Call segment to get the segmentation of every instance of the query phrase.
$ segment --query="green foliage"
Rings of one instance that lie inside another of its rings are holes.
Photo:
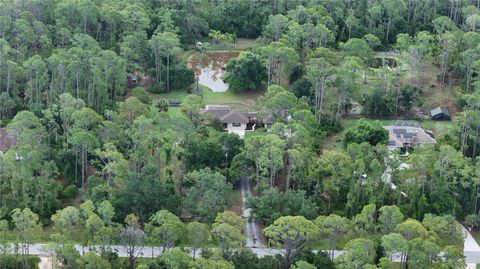
[[[25,260],[24,258],[13,255],[2,255],[0,258],[0,264],[3,266],[1,267],[7,269],[11,269],[22,268],[25,264]],[[37,256],[28,256],[27,259],[26,263],[29,268],[36,268],[40,261],[40,258]]]
[[[263,61],[260,56],[251,52],[242,52],[238,57],[230,60],[226,67],[227,74],[224,80],[229,84],[229,90],[236,92],[258,90],[263,84],[266,81],[267,77],[266,69]]]
[[[178,212],[180,200],[175,188],[171,183],[163,182],[158,179],[158,170],[154,167],[150,165],[143,168],[140,173],[131,173],[125,187],[116,195],[116,199],[112,202],[119,218],[121,218],[132,212],[138,215],[142,221],[146,220],[154,213],[163,208],[164,208],[172,212]]]
[[[382,144],[386,144],[388,139],[388,131],[382,126],[381,122],[377,121],[368,121],[363,119],[357,122],[356,126],[348,129],[345,133],[344,143],[347,147],[348,144],[355,143],[359,144],[364,142],[368,142],[372,145]]]
[[[133,89],[132,90],[131,92],[133,96],[134,96],[143,103],[148,105],[152,103],[152,99],[151,97],[144,88],[140,87],[137,87]]]
[[[316,206],[311,199],[309,199],[304,191],[293,191],[281,192],[274,188],[270,188],[262,193],[262,196],[258,197],[249,197],[246,204],[252,211],[251,211],[255,218],[263,223],[268,225],[273,223],[278,218],[283,216],[294,215],[303,216],[309,219],[315,218],[317,211]]]
[[[308,220],[301,216],[285,216],[279,218],[271,225],[264,229],[264,235],[275,244],[282,246],[286,250],[284,259],[285,266],[289,266],[298,258],[304,247],[311,243],[311,242],[319,233],[319,229],[313,222]]]
[[[184,158],[187,170],[190,171],[206,167],[213,168],[217,167],[224,162],[225,158],[223,151],[222,145],[214,139],[209,139],[195,133],[190,136],[188,140],[185,140],[182,146],[185,148],[185,152],[182,153],[182,157]]]
[[[186,207],[199,218],[204,221],[209,223],[213,222],[218,213],[223,211],[232,205],[227,195],[232,188],[231,184],[227,182],[224,176],[218,172],[214,172],[207,168],[192,172],[188,175],[194,183],[192,187],[188,190],[185,202]]]

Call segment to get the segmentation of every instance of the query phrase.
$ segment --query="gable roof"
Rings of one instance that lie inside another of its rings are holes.
[[[439,107],[432,109],[430,113],[432,117],[433,116],[438,115],[440,114],[443,114],[447,116],[450,116],[449,111],[447,109],[440,106]]]
[[[204,109],[201,109],[200,112],[201,115],[210,114],[217,118],[220,118],[229,113],[232,110],[227,106],[208,106]]]
[[[249,120],[249,118],[245,115],[243,111],[231,110],[231,111],[220,118],[220,121],[223,123],[247,123]]]
[[[9,149],[16,144],[16,138],[13,136],[9,134],[8,135],[7,129],[3,128],[0,128],[0,152],[5,152]]]

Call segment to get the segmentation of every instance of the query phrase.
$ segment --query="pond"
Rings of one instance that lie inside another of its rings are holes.
[[[228,84],[223,81],[223,77],[225,73],[226,64],[228,63],[230,59],[238,56],[240,52],[230,51],[220,51],[216,52],[209,52],[198,54],[196,54],[189,58],[188,64],[194,71],[199,84],[205,86],[209,87],[212,91],[217,92],[224,92],[228,90]]]

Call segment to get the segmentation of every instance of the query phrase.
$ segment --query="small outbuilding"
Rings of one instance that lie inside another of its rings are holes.
[[[449,112],[446,108],[442,107],[438,107],[432,110],[431,109],[430,115],[432,120],[451,120],[451,118]]]
[[[4,153],[16,144],[16,138],[8,133],[7,129],[3,128],[0,128],[0,153]]]

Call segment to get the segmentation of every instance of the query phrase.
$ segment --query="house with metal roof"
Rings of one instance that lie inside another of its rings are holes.
[[[200,114],[206,116],[212,116],[220,121],[225,131],[238,134],[239,136],[243,138],[246,131],[252,131],[257,127],[258,121],[257,113],[253,112],[249,112],[244,110],[234,110],[227,106],[208,106],[205,108],[200,110]]]
[[[395,149],[404,149],[413,148],[429,144],[436,144],[436,141],[432,132],[427,131],[422,128],[420,123],[407,121],[394,121],[391,125],[383,127],[389,131],[388,148],[392,150]]]
[[[431,109],[430,115],[432,120],[451,120],[451,117],[449,111],[445,108],[440,106],[436,108],[432,110]]]

